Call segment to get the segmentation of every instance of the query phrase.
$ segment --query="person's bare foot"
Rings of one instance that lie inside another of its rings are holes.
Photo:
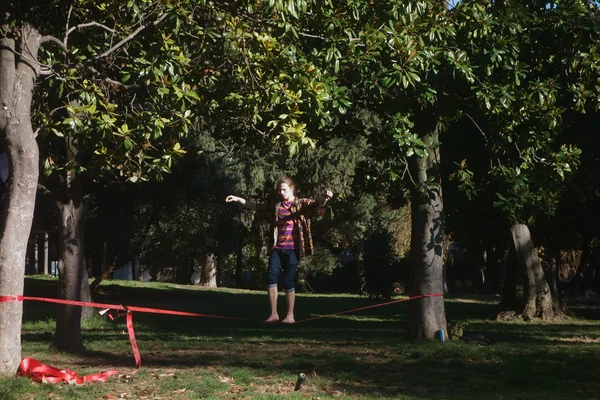
[[[266,321],[265,319],[265,323],[272,323],[279,322],[279,318],[278,314],[272,314]]]
[[[295,322],[295,320],[293,316],[288,316],[282,321],[281,321],[282,323],[289,324],[294,324]]]

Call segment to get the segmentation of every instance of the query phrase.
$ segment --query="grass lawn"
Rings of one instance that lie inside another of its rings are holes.
[[[136,335],[142,358],[142,368],[136,375],[130,373],[135,367],[123,317],[114,321],[98,317],[84,323],[84,343],[88,351],[80,355],[62,354],[49,349],[54,331],[54,304],[24,302],[23,357],[31,357],[57,367],[76,371],[81,375],[116,369],[122,372],[105,383],[89,383],[81,386],[38,384],[26,378],[0,379],[0,400],[25,399],[188,399],[211,398],[240,399],[276,399],[282,397],[300,399],[356,398],[375,399],[562,399],[600,399],[600,380],[597,374],[600,355],[600,315],[590,308],[577,309],[588,319],[576,318],[554,323],[497,322],[491,319],[496,313],[495,302],[472,299],[446,299],[446,309],[449,320],[468,323],[466,330],[480,332],[496,340],[493,345],[482,347],[460,341],[434,342],[412,342],[405,339],[407,302],[289,326],[263,324],[257,321],[267,317],[267,299],[265,293],[224,289],[213,290],[169,284],[105,281],[95,301],[249,318],[254,321],[239,321],[133,313]],[[347,295],[298,295],[297,320],[376,303],[366,298]],[[54,297],[56,281],[48,278],[27,278],[25,295]],[[295,393],[294,385],[299,372],[305,372],[308,378],[303,390]],[[280,316],[284,307],[283,294],[280,298]]]

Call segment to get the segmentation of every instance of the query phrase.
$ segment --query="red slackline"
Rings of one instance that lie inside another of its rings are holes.
[[[141,366],[141,357],[135,336],[132,315],[132,311],[157,314],[211,318],[244,321],[252,321],[246,318],[232,317],[172,310],[98,303],[38,297],[22,296],[0,296],[0,303],[8,302],[36,301],[68,305],[93,307],[102,309],[101,316],[111,310],[117,310],[116,317],[109,313],[109,318],[114,319],[125,314],[129,339],[136,364],[136,368],[131,374],[137,373]],[[77,373],[69,370],[62,370],[42,363],[32,358],[24,358],[19,367],[19,375],[30,377],[35,381],[43,383],[55,383],[64,382],[72,384],[82,384],[86,382],[106,382],[109,377],[118,373],[118,371],[110,371],[79,377]],[[439,294],[432,294],[414,295],[407,298],[377,304],[334,313],[305,319],[295,323],[301,323],[383,306],[428,297],[443,297]]]

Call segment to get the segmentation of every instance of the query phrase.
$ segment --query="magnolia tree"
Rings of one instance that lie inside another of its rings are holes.
[[[80,300],[86,277],[83,265],[83,226],[85,211],[85,195],[96,186],[115,179],[136,182],[160,178],[183,153],[179,139],[187,134],[193,118],[201,126],[217,126],[224,135],[232,128],[241,142],[249,131],[271,144],[284,144],[292,150],[312,142],[305,132],[310,120],[323,125],[332,119],[324,109],[333,97],[324,82],[331,78],[316,69],[308,59],[299,58],[290,46],[293,37],[285,34],[287,21],[281,17],[300,9],[302,3],[268,5],[260,1],[249,2],[242,7],[238,3],[174,2],[94,2],[82,0],[70,3],[49,0],[45,2],[6,1],[1,4],[0,93],[0,134],[8,156],[10,171],[7,200],[4,207],[0,240],[0,295],[22,295],[25,251],[30,228],[38,179],[38,136],[44,173],[40,190],[57,205],[60,217],[60,294],[63,299]],[[20,331],[22,303],[0,303],[0,375],[13,374],[20,360]],[[69,350],[82,350],[79,307],[63,306],[58,313],[55,346]],[[32,125],[31,106],[35,109],[35,131]]]

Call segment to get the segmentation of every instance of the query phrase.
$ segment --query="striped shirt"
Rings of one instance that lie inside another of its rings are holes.
[[[291,213],[290,209],[293,203],[293,201],[289,202],[281,202],[281,206],[279,209],[277,226],[278,230],[277,242],[274,248],[294,250],[295,248],[294,240],[293,236],[294,232],[294,222],[291,217]]]

